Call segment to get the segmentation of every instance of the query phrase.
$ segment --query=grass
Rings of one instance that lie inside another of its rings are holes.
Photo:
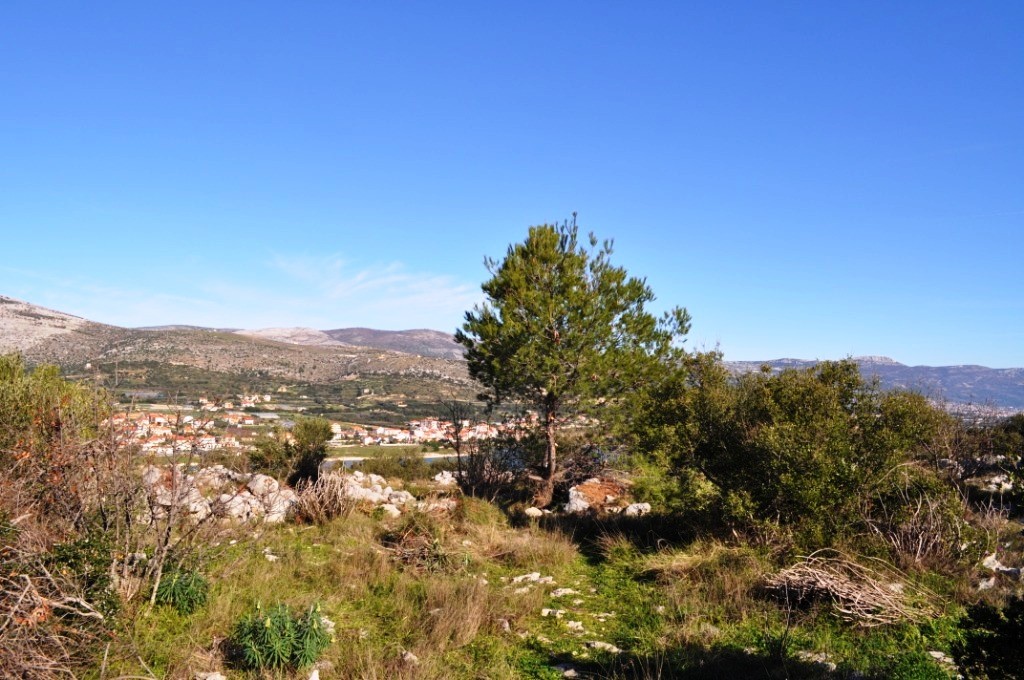
[[[856,670],[866,677],[938,678],[951,676],[926,653],[932,649],[947,651],[955,630],[947,616],[925,625],[862,630],[836,620],[824,606],[791,611],[757,595],[757,583],[774,565],[770,554],[706,538],[675,545],[640,540],[622,523],[612,532],[584,538],[537,524],[514,528],[499,507],[473,499],[464,499],[456,512],[444,517],[421,515],[383,520],[358,512],[316,526],[285,525],[256,531],[244,530],[202,569],[210,580],[209,603],[189,616],[164,607],[139,612],[133,627],[114,640],[106,677],[114,674],[185,678],[217,669],[235,678],[245,674],[225,664],[224,641],[239,619],[259,602],[265,607],[283,603],[299,612],[320,601],[323,614],[335,622],[334,641],[323,653],[323,677],[364,678],[558,678],[557,664],[571,664],[584,678],[829,677],[832,663],[838,678]],[[406,558],[399,548],[409,536],[429,542],[428,563]],[[622,649],[621,654],[588,647],[588,642],[601,641]],[[541,578],[519,579],[536,571]]]

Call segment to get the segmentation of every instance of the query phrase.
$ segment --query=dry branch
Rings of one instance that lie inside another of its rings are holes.
[[[934,594],[909,583],[897,569],[883,562],[877,560],[872,568],[855,561],[834,550],[821,550],[804,557],[799,562],[768,577],[764,585],[766,591],[791,605],[821,600],[829,601],[840,618],[867,627],[894,624],[903,621],[922,621],[934,615]]]

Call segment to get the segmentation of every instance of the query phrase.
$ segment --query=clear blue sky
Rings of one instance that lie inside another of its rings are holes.
[[[883,353],[907,364],[1024,365],[1024,2],[437,2],[9,2],[0,3],[0,293],[107,323],[129,326],[181,323],[216,326],[423,327],[452,331],[479,296],[485,254],[497,257],[532,224],[559,221],[578,210],[582,229],[616,240],[616,262],[648,280],[662,306],[685,305],[694,318],[690,347],[721,347],[728,359],[819,358]]]

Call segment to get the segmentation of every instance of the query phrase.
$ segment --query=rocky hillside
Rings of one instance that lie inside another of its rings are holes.
[[[331,338],[346,344],[384,349],[440,358],[459,359],[463,357],[463,347],[455,342],[452,334],[428,329],[419,329],[400,331],[384,331],[365,328],[348,328],[323,331]]]
[[[55,363],[72,373],[111,367],[122,370],[134,365],[170,367],[192,369],[188,376],[200,371],[257,377],[282,383],[321,384],[355,381],[373,376],[399,377],[429,383],[436,394],[444,394],[446,385],[460,391],[473,388],[463,361],[343,344],[313,329],[273,329],[245,334],[184,327],[167,330],[143,330],[108,326],[8,298],[0,298],[0,352],[19,352],[31,363]]]

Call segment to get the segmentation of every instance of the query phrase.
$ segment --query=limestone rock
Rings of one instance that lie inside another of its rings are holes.
[[[280,487],[280,483],[272,477],[262,474],[256,474],[251,478],[246,487],[253,495],[261,499],[266,497],[272,493],[279,491]]]
[[[651,505],[648,503],[633,503],[625,508],[623,512],[626,516],[642,516],[651,513]]]
[[[401,511],[398,507],[390,503],[386,503],[379,506],[381,510],[386,515],[393,518],[399,517],[401,515]]]
[[[576,486],[569,489],[569,500],[564,507],[564,511],[569,514],[582,514],[590,510],[590,504],[586,499],[585,495]]]

